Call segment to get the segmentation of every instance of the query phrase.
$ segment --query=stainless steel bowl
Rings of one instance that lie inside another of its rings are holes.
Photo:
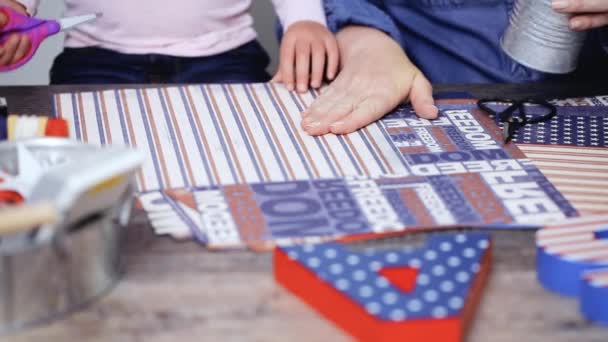
[[[80,308],[110,290],[122,274],[121,245],[124,227],[127,223],[131,206],[134,189],[131,185],[121,190],[122,194],[114,207],[100,211],[64,225],[60,222],[51,238],[39,240],[20,236],[16,240],[20,243],[13,243],[11,236],[4,236],[0,243],[0,335],[9,333],[30,326],[50,321]],[[36,139],[22,143],[32,152],[36,159],[50,166],[78,161],[95,153],[100,148],[94,146],[62,139]],[[0,143],[0,168],[11,173],[18,173],[16,143]]]

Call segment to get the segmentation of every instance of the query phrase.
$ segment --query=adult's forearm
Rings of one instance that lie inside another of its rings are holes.
[[[373,28],[386,33],[395,39],[399,40],[401,36],[400,32],[390,15],[377,5],[378,1],[364,0],[323,0],[328,26],[332,31],[336,33],[348,27],[355,26],[363,26]]]
[[[390,36],[383,32],[373,28],[361,26],[348,26],[341,30],[336,35],[340,50],[342,66],[346,64],[355,57],[360,57],[363,53],[372,63],[376,54],[382,54],[383,60],[389,58],[397,63],[404,60],[409,60],[401,46]]]

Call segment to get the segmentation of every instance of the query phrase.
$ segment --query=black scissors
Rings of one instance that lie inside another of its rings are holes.
[[[530,99],[522,100],[498,99],[481,99],[476,103],[480,109],[489,115],[498,118],[503,124],[503,138],[505,143],[510,142],[518,130],[526,125],[550,121],[557,113],[556,107],[547,101]],[[527,116],[525,107],[530,105],[539,107],[545,110],[542,115]],[[491,108],[489,104],[507,105],[507,108],[498,112]]]

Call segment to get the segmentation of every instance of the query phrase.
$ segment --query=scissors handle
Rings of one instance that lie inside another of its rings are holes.
[[[11,34],[22,34],[27,35],[30,39],[30,48],[23,58],[11,65],[0,67],[0,72],[10,71],[18,68],[30,61],[42,42],[48,37],[58,33],[61,29],[60,25],[57,21],[51,20],[42,20],[26,16],[8,7],[0,7],[0,11],[6,16],[7,20],[5,25],[0,28],[0,45],[3,45],[9,38]]]

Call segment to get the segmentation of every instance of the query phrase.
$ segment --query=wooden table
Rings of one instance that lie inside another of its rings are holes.
[[[273,282],[271,256],[247,251],[209,252],[192,242],[178,242],[169,238],[155,237],[142,217],[136,217],[129,230],[126,249],[127,274],[111,293],[82,311],[52,324],[11,336],[10,341],[233,341],[348,341],[349,337]],[[584,321],[579,314],[576,300],[563,298],[543,290],[536,280],[534,234],[528,231],[494,232],[494,247],[493,270],[469,336],[469,341],[608,341],[608,329],[595,326]],[[608,81],[603,84],[569,85],[499,85],[437,86],[436,91],[469,91],[479,97],[574,96],[608,94]],[[7,97],[12,112],[27,113],[48,113],[52,111],[52,93],[101,88],[89,87],[0,87],[0,96]]]

